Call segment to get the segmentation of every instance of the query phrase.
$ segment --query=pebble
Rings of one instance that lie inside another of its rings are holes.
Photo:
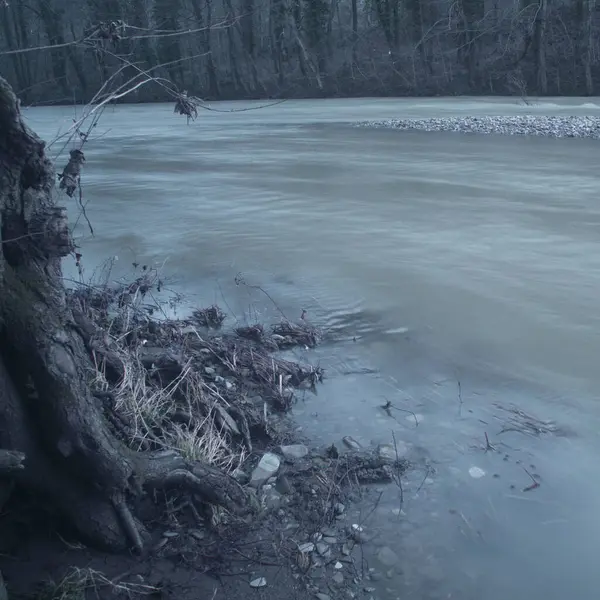
[[[331,597],[327,594],[319,592],[315,594],[317,599],[320,600],[331,600]]]
[[[205,367],[204,370],[206,374],[210,375],[214,375],[216,372],[216,370],[212,367]]]
[[[294,444],[292,445],[282,445],[280,448],[281,452],[286,459],[291,460],[296,460],[301,459],[307,456],[309,452],[309,450],[305,445],[301,444]]]
[[[275,474],[276,474],[280,466],[280,460],[278,456],[272,453],[265,453],[262,457],[259,463],[252,473],[250,480],[250,485],[257,487],[262,484]]]
[[[288,494],[292,491],[292,487],[288,479],[285,475],[280,475],[276,483],[276,487],[277,491],[281,494]]]
[[[326,536],[328,537],[323,537],[323,542],[329,544],[337,544],[337,538],[333,537],[330,537]]]
[[[330,551],[330,549],[328,545],[324,543],[321,542],[316,544],[317,552],[322,556],[323,556],[327,555]]]
[[[255,579],[250,582],[250,586],[254,588],[264,587],[267,583],[265,578],[264,577],[260,577]]]
[[[484,477],[486,473],[483,469],[482,469],[478,467],[474,466],[469,469],[469,475],[473,478],[478,479]]]
[[[373,121],[356,124],[360,127],[382,127],[402,130],[441,131],[451,131],[465,133],[542,136],[560,138],[587,138],[600,139],[600,117],[592,116],[556,116],[534,115],[514,115],[512,116],[473,116],[418,119],[392,119],[381,121]]]
[[[344,504],[337,502],[333,507],[335,513],[339,516],[343,514],[345,512],[346,508]]]
[[[275,490],[271,490],[264,496],[264,501],[266,508],[271,509],[278,509],[281,504],[281,495]]]
[[[343,438],[343,442],[349,449],[357,451],[361,449],[361,447],[360,443],[350,436],[346,436]]]
[[[201,530],[196,529],[192,529],[189,533],[193,537],[198,540],[203,540],[205,537],[205,532]]]
[[[333,576],[332,578],[333,582],[339,585],[341,585],[344,581],[344,577],[342,573],[338,572],[336,572]]]
[[[339,570],[343,568],[343,564],[339,561],[335,563],[334,568],[334,569]]]
[[[314,551],[315,547],[315,546],[312,542],[308,542],[308,543],[301,544],[298,548],[299,552],[304,553],[309,553]]]

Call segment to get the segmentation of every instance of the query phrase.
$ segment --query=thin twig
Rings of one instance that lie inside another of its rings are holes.
[[[540,487],[540,484],[528,470],[524,467],[522,467],[523,469],[528,475],[531,479],[533,483],[530,485],[524,488],[523,491],[524,492],[530,491],[539,487]]]
[[[396,439],[394,431],[392,431],[392,435],[394,443],[395,452],[396,458],[397,480],[398,485],[400,490],[400,505],[402,506],[404,502],[404,495],[401,476],[401,469]]]

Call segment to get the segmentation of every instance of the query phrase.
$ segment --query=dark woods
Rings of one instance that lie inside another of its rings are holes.
[[[118,71],[117,80],[128,81],[142,69],[155,78],[164,78],[171,90],[208,99],[364,95],[452,95],[467,94],[576,95],[597,93],[600,60],[598,50],[600,13],[595,0],[8,0],[0,3],[0,70],[25,103],[68,103],[89,101],[100,87]],[[165,86],[142,86],[127,96],[128,101],[173,100]]]

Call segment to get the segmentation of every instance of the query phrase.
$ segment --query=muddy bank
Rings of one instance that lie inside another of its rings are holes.
[[[113,284],[84,284],[70,291],[67,299],[87,337],[86,343],[96,365],[89,382],[114,433],[133,450],[173,452],[218,469],[241,484],[248,497],[247,510],[237,513],[200,499],[196,494],[175,489],[144,497],[139,511],[153,540],[144,555],[111,556],[87,548],[40,500],[15,491],[7,501],[0,522],[0,570],[4,573],[9,597],[80,598],[93,591],[101,596],[159,596],[167,598],[241,597],[256,587],[265,598],[305,597],[308,592],[322,599],[368,593],[370,574],[359,561],[361,544],[369,540],[367,519],[352,520],[348,507],[363,494],[365,483],[400,483],[407,464],[389,448],[365,451],[348,437],[342,447],[314,448],[296,432],[288,414],[298,395],[323,384],[324,374],[320,368],[281,359],[277,352],[295,346],[314,347],[322,335],[303,315],[295,322],[284,320],[270,325],[250,324],[229,328],[225,313],[217,306],[196,310],[184,319],[167,318],[169,301],[156,301],[163,285],[158,271],[136,266],[136,277]]]
[[[371,121],[358,124],[359,127],[374,127],[434,132],[439,131],[450,131],[462,133],[469,133],[515,135],[529,135],[559,138],[585,138],[600,139],[600,118],[589,116],[555,116],[533,115],[514,116],[450,117],[422,119],[392,119],[381,121]]]

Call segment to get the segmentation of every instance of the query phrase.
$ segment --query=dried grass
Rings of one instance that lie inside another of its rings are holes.
[[[159,593],[161,588],[139,583],[127,583],[108,579],[102,572],[89,568],[72,567],[59,582],[47,582],[42,588],[37,596],[37,600],[86,600],[89,590],[98,598],[100,589],[109,588],[112,594],[117,595],[123,594],[129,597],[136,595],[147,595]]]
[[[313,388],[323,377],[322,369],[276,358],[269,353],[279,349],[282,339],[288,344],[315,345],[318,335],[306,324],[296,325],[286,321],[272,327],[274,334],[266,333],[262,326],[253,326],[251,336],[237,329],[235,334],[202,336],[196,326],[215,329],[225,320],[225,313],[217,306],[195,311],[189,320],[169,319],[153,292],[160,290],[162,280],[159,270],[142,268],[129,283],[124,279],[114,284],[109,284],[113,263],[108,263],[96,275],[99,283],[82,285],[70,294],[70,300],[95,326],[95,334],[89,343],[93,360],[92,385],[102,397],[111,399],[109,420],[130,447],[136,450],[174,449],[190,460],[196,460],[230,471],[240,466],[251,447],[249,421],[268,429],[266,404],[283,411],[291,406],[296,387]],[[259,395],[262,399],[259,408],[246,398]]]

